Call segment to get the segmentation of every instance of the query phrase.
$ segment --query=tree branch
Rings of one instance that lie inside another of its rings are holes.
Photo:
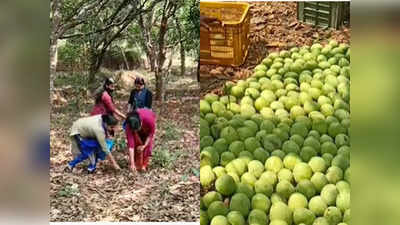
[[[103,42],[103,46],[102,49],[106,49],[118,36],[123,30],[125,30],[128,25],[139,15],[148,11],[152,9],[158,1],[153,1],[151,5],[146,9],[138,8],[133,7],[128,14],[124,21],[125,21],[120,29],[107,41],[107,37],[105,36],[96,46],[97,49]],[[143,7],[143,6],[144,5],[140,6]]]
[[[139,10],[139,13],[138,14],[146,13],[152,10],[152,9],[157,1],[154,1],[151,7],[146,8],[148,9],[143,9],[141,8],[145,5],[142,5],[138,8],[133,7],[127,15],[122,21],[115,23],[110,23],[105,27],[101,28],[91,32],[85,33],[77,33],[68,35],[64,35],[59,38],[62,39],[66,39],[79,37],[84,36],[89,36],[98,33],[106,32],[112,28],[125,24],[129,19],[130,23],[133,19],[131,19],[132,15],[131,15],[133,11],[138,10]],[[117,15],[117,13],[115,13],[110,17],[113,17],[111,22],[115,19],[115,15]],[[121,8],[122,3],[120,6],[115,12],[118,12],[118,9],[122,9]],[[135,17],[138,15],[136,14],[133,16]]]
[[[118,14],[122,9],[124,7],[129,3],[129,0],[124,0],[118,7],[110,17],[110,18],[106,20],[112,20],[107,24],[111,24],[114,20]]]
[[[73,9],[71,14],[64,19],[63,19],[62,23],[65,24],[66,24],[73,19],[73,17],[80,13],[80,10],[85,4],[86,3],[90,2],[90,0],[81,0],[83,1],[79,2],[77,6]],[[95,0],[94,3],[96,2]]]

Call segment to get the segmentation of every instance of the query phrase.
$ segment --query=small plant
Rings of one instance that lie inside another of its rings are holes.
[[[114,150],[118,151],[122,151],[126,149],[127,147],[126,139],[124,138],[117,138],[115,142]]]
[[[192,122],[192,126],[194,127],[198,127],[199,125],[200,117],[197,115],[195,115],[191,118]]]
[[[164,132],[164,137],[168,140],[176,140],[180,138],[181,134],[181,133],[177,126],[173,123],[165,123],[167,124],[163,127],[165,134]]]
[[[198,168],[191,168],[191,169],[193,173],[196,177],[200,177],[200,172]]]
[[[79,192],[78,185],[76,184],[72,184],[74,185],[68,185],[66,186],[61,190],[57,193],[58,197],[68,197],[68,198],[73,196],[77,196],[81,194]]]
[[[178,157],[178,155],[173,153],[171,153],[167,150],[165,149],[161,149],[156,147],[153,154],[152,159],[153,164],[160,167],[167,168],[169,169],[173,167],[174,163],[174,162]]]
[[[159,184],[160,188],[159,187],[159,192],[162,199],[168,195],[169,193],[169,186],[167,182],[161,182],[163,183]]]
[[[181,178],[182,181],[185,182],[188,180],[188,175],[186,174],[184,174]]]

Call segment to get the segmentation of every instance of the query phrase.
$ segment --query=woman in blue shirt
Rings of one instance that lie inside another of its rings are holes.
[[[130,97],[128,103],[128,111],[130,112],[134,108],[132,104],[136,104],[136,108],[146,108],[151,109],[152,105],[152,92],[148,89],[145,87],[145,83],[143,78],[137,77],[135,80],[134,85],[135,83],[135,87],[131,92]]]

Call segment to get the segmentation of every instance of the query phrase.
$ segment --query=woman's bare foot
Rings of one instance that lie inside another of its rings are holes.
[[[137,170],[135,170],[137,169],[133,166],[130,167],[131,172],[135,174]]]

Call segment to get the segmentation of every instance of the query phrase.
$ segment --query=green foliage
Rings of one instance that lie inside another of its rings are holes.
[[[164,127],[162,129],[165,131],[164,136],[166,140],[178,140],[181,136],[181,132],[176,124],[172,123],[166,123]]]
[[[113,147],[117,150],[125,150],[127,147],[126,138],[124,137],[125,138],[120,138],[116,139],[115,147]]]
[[[68,198],[73,196],[81,194],[79,193],[79,189],[73,185],[68,185],[66,186],[57,193],[57,196],[60,197],[68,197]]]
[[[184,46],[185,52],[197,58],[199,54],[200,34],[199,27],[199,0],[193,0],[189,1],[177,1],[178,7],[173,17],[169,18],[167,26],[171,29],[167,30],[165,42],[166,41],[165,45],[170,47],[179,46],[179,41],[181,40]],[[162,10],[163,3],[161,4],[157,4],[152,11],[143,16],[144,23],[153,22],[150,32],[150,39],[153,45],[157,44],[158,42],[159,35]],[[143,31],[139,23],[132,23],[128,29],[128,33],[127,38],[129,45],[139,46],[144,52],[147,44]],[[178,31],[176,22],[178,22],[182,32],[180,37]]]
[[[174,162],[178,159],[179,155],[179,153],[171,153],[168,149],[164,149],[158,146],[154,149],[152,157],[152,164],[159,167],[171,169],[174,165]]]
[[[65,66],[69,68],[71,67],[75,67],[76,65],[80,65],[84,64],[85,57],[83,57],[84,51],[84,50],[80,44],[72,42],[73,41],[66,41],[65,44],[60,46],[58,50],[58,57],[59,63],[61,63]]]
[[[199,169],[195,168],[191,168],[192,173],[197,177],[201,176],[200,175]]]
[[[83,90],[86,86],[87,88],[87,76],[83,75],[85,74],[77,73],[72,73],[68,74],[61,74],[57,76],[54,82],[55,87],[71,86],[75,91],[79,91],[81,89]]]
[[[199,20],[200,22],[199,0],[193,0],[191,1],[185,1],[184,5],[178,12],[178,18],[182,23],[183,27],[184,35],[183,39],[185,40],[185,50],[193,56],[197,58],[199,55],[200,29],[200,25]]]
[[[127,45],[126,40],[129,35],[127,29],[137,18],[141,14],[152,8],[161,1],[157,0],[147,1],[130,1],[120,0],[100,2],[93,0],[65,0],[57,8],[52,4],[54,11],[50,16],[52,29],[52,38],[64,39],[67,40],[66,49],[60,49],[61,53],[59,58],[61,62],[65,61],[74,65],[78,61],[78,65],[83,65],[85,69],[89,69],[92,82],[95,74],[103,63],[107,52],[111,59],[115,58],[119,59],[119,67],[125,62],[120,51],[124,51],[128,62],[137,62],[142,52],[130,49],[136,45]],[[59,15],[61,21],[55,20],[55,15]],[[111,68],[115,70],[120,68]],[[113,66],[113,63],[108,64]],[[81,63],[85,61],[88,63]]]

